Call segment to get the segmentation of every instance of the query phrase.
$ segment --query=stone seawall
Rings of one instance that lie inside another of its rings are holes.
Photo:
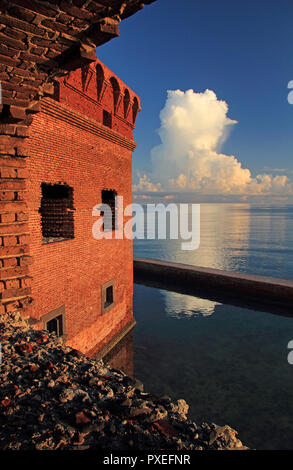
[[[134,258],[134,282],[149,285],[160,288],[185,293],[191,295],[207,297],[213,299],[217,299],[226,303],[244,303],[257,309],[258,304],[262,307],[267,307],[268,311],[274,310],[279,314],[290,312],[293,301],[293,281],[284,279],[273,278],[203,267],[194,266],[155,259]]]
[[[2,360],[0,366],[0,450],[7,450],[83,450],[87,449],[119,451],[178,450],[194,450],[247,449],[237,437],[237,432],[228,426],[218,426],[213,423],[203,423],[197,424],[187,419],[188,407],[183,398],[174,404],[168,396],[157,397],[143,391],[143,386],[140,382],[129,377],[119,370],[111,368],[101,361],[93,360],[76,350],[65,346],[54,334],[32,329],[26,321],[22,320],[19,313],[1,315],[0,320],[0,341],[2,348]]]

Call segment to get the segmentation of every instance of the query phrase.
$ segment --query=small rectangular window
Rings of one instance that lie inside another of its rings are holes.
[[[102,314],[106,313],[107,312],[111,309],[112,309],[115,304],[114,287],[114,280],[112,280],[102,285],[101,300],[102,305],[101,306],[101,310]]]
[[[47,322],[47,327],[46,329],[50,332],[55,332],[57,336],[62,336],[63,334],[63,326],[62,315],[60,315]]]
[[[59,337],[62,337],[64,341],[66,337],[65,313],[65,305],[63,305],[59,307],[42,316],[43,328],[49,331],[50,333],[53,332]]]
[[[64,184],[52,184],[42,183],[41,186],[42,192],[41,205],[39,211],[41,214],[41,222],[43,239],[43,243],[48,243],[56,241],[66,240],[74,238],[74,219],[73,215],[74,211],[73,202],[73,188]]]
[[[112,128],[112,114],[109,112],[105,110],[103,110],[103,125],[108,126],[106,127]]]
[[[107,307],[113,303],[113,285],[112,285],[108,287],[107,286],[106,291],[104,307]]]

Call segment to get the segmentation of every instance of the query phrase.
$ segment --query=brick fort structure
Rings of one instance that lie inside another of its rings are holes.
[[[127,0],[88,1],[83,0],[59,1],[36,1],[16,0],[11,2],[0,0],[0,69],[1,91],[0,118],[0,277],[1,313],[18,310],[35,328],[55,331],[69,345],[90,355],[99,352],[101,356],[134,326],[132,306],[133,264],[131,239],[115,239],[115,224],[116,220],[115,196],[123,196],[125,206],[131,203],[131,159],[134,148],[133,131],[140,104],[139,97],[96,57],[96,47],[119,35],[119,22],[153,1]],[[97,217],[93,217],[93,208],[103,202],[113,208],[111,220],[104,220],[107,230],[113,231],[113,239],[95,240],[91,229]]]

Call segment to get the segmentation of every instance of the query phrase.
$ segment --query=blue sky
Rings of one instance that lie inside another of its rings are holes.
[[[98,49],[97,56],[141,97],[142,111],[137,118],[135,136],[138,146],[133,155],[134,174],[152,172],[150,153],[153,147],[161,143],[157,130],[160,126],[159,114],[166,102],[167,90],[186,90],[193,89],[195,93],[203,92],[207,89],[213,90],[219,100],[224,100],[229,106],[228,117],[237,121],[220,152],[226,155],[234,155],[244,168],[249,168],[253,178],[257,173],[286,174],[292,179],[293,175],[292,151],[293,147],[293,106],[288,103],[288,82],[293,79],[291,35],[293,11],[293,3],[289,0],[248,0],[235,2],[231,0],[209,0],[201,1],[181,0],[180,4],[174,0],[159,0],[121,23],[120,27],[121,35]]]

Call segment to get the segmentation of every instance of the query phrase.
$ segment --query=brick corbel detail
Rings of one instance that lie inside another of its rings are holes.
[[[32,262],[32,258],[29,253],[29,243],[28,212],[25,200],[26,178],[27,178],[25,140],[28,136],[28,124],[0,124],[0,131],[0,296],[1,300],[0,313],[8,312],[21,309],[25,317],[29,315],[30,307],[32,302],[31,293],[31,278],[29,274],[29,266]]]
[[[45,113],[74,126],[84,130],[92,134],[102,137],[102,138],[118,145],[132,151],[136,148],[136,143],[132,140],[111,129],[110,129],[99,123],[77,112],[72,110],[65,105],[49,99],[44,99],[41,103],[41,110]]]

